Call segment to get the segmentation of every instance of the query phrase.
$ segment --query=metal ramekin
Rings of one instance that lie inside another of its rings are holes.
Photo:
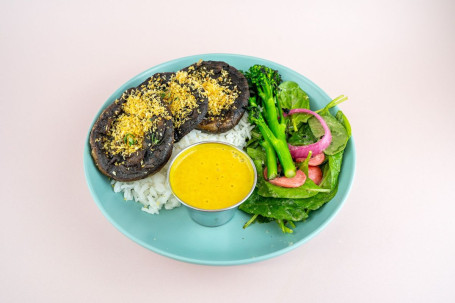
[[[256,185],[257,181],[257,172],[254,163],[250,157],[242,150],[231,144],[218,141],[201,141],[203,142],[196,143],[189,146],[184,149],[177,154],[170,163],[167,173],[167,182],[170,189],[175,198],[184,205],[188,209],[190,217],[197,223],[204,226],[210,227],[214,227],[223,225],[230,221],[233,217],[237,209],[252,193]],[[221,144],[233,147],[240,152],[247,156],[247,159],[249,159],[253,169],[254,173],[254,180],[250,192],[240,201],[234,205],[227,208],[219,209],[211,210],[213,209],[205,209],[197,208],[193,206],[187,204],[178,197],[173,191],[170,182],[170,171],[172,166],[174,162],[182,153],[191,148],[195,146],[201,144]]]

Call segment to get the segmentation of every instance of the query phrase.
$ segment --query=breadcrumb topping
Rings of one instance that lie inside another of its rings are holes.
[[[191,74],[200,84],[204,90],[203,94],[208,98],[208,114],[212,116],[218,116],[222,115],[223,110],[228,110],[233,104],[238,97],[240,92],[236,85],[231,90],[232,84],[232,80],[227,70],[221,70],[221,76],[215,78],[213,70],[207,70],[205,66],[194,70],[190,70]]]
[[[125,92],[122,97],[126,100],[121,106],[122,110],[120,115],[116,117],[112,125],[109,129],[107,134],[107,138],[104,142],[104,149],[114,155],[120,155],[124,157],[129,156],[141,148],[145,139],[146,134],[155,132],[160,118],[168,120],[171,118],[168,111],[156,95],[150,94],[145,95],[138,90],[134,90],[129,92]]]
[[[161,98],[168,106],[173,118],[174,127],[179,128],[187,121],[188,121],[193,110],[199,107],[199,104],[204,100],[199,100],[194,96],[193,92],[202,91],[201,85],[195,81],[195,79],[189,76],[187,72],[179,71],[171,77],[166,84],[164,78],[156,77],[152,78],[147,84],[146,90],[146,94],[155,94],[160,96]]]
[[[167,104],[172,114],[174,126],[178,128],[180,127],[191,118],[191,113],[204,101],[193,96],[196,92],[208,99],[208,116],[221,116],[224,110],[230,109],[235,101],[239,96],[240,92],[237,86],[232,86],[232,80],[227,70],[222,70],[220,75],[216,77],[213,70],[209,70],[204,66],[201,67],[202,59],[197,64],[197,68],[190,66],[187,71],[178,71],[166,82],[164,77],[153,77],[147,84],[145,88],[148,94],[150,93],[159,95],[163,101]]]

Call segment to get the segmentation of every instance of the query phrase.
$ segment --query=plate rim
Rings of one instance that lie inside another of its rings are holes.
[[[84,176],[92,198],[101,212],[118,231],[131,240],[145,248],[163,256],[176,260],[194,264],[216,266],[227,266],[248,264],[262,261],[276,257],[284,254],[295,249],[310,240],[319,233],[331,222],[341,209],[345,203],[351,191],[356,171],[357,159],[354,139],[352,134],[348,143],[351,149],[352,157],[352,173],[349,177],[348,182],[348,187],[343,193],[342,197],[340,197],[341,201],[323,223],[305,237],[289,246],[276,251],[255,257],[246,258],[234,260],[208,260],[191,258],[169,252],[153,246],[141,240],[120,226],[107,212],[97,197],[93,184],[89,183],[88,172],[88,164],[86,158],[87,153],[91,155],[89,148],[89,139],[92,128],[96,120],[104,108],[107,101],[113,98],[130,82],[135,81],[151,70],[160,68],[193,58],[212,56],[219,56],[233,58],[238,58],[261,61],[265,63],[271,63],[274,65],[285,69],[292,74],[304,79],[307,84],[320,92],[321,94],[330,99],[326,92],[305,76],[286,66],[267,59],[248,55],[229,53],[205,53],[176,58],[153,66],[143,71],[126,81],[119,87],[104,101],[91,123],[88,129],[88,134],[84,142],[83,156]],[[339,110],[338,105],[333,108]],[[92,161],[91,165],[96,165]]]

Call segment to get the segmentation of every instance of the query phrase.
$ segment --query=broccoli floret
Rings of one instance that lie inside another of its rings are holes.
[[[268,92],[272,95],[276,95],[279,86],[282,81],[281,76],[277,71],[263,65],[254,65],[249,68],[249,70],[245,72],[245,76],[251,89],[253,96],[259,95],[259,91]]]

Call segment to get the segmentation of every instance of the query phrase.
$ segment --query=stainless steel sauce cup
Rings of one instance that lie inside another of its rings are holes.
[[[190,217],[197,223],[201,225],[209,227],[213,227],[220,226],[227,223],[232,219],[238,208],[252,193],[256,185],[257,181],[257,172],[254,164],[251,158],[242,150],[231,144],[226,143],[218,141],[204,141],[189,146],[177,154],[171,162],[168,169],[167,174],[167,179],[168,185],[176,199],[184,205],[188,210]],[[249,192],[242,200],[235,204],[229,207],[221,209],[203,209],[192,206],[187,204],[176,195],[172,189],[170,182],[170,171],[173,165],[175,160],[184,152],[189,149],[197,145],[204,144],[213,144],[213,143],[226,145],[234,148],[238,151],[242,153],[247,156],[247,159],[249,159],[254,172],[254,178],[251,190]]]

